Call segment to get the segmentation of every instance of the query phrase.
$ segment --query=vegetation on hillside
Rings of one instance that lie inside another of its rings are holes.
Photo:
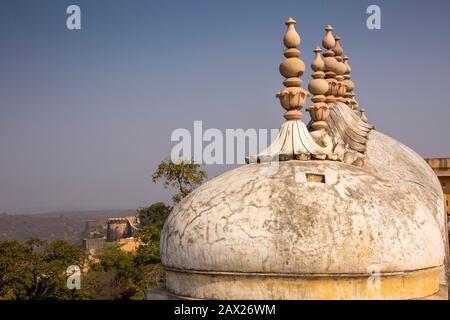
[[[64,239],[74,244],[81,244],[85,227],[86,221],[91,220],[97,220],[105,222],[107,218],[114,217],[120,217],[133,215],[135,211],[129,210],[104,210],[100,211],[86,211],[82,212],[74,211],[47,213],[22,215],[2,213],[0,215],[0,240],[16,240],[24,242],[31,237],[36,237],[47,241],[51,241],[59,239]]]
[[[172,199],[175,204],[181,201],[181,199],[185,197],[194,189],[201,184],[207,177],[206,172],[200,169],[200,165],[194,161],[180,160],[174,162],[166,159],[159,164],[152,177],[154,183],[161,179],[165,188],[175,188],[178,192],[173,197]]]
[[[24,243],[14,240],[0,240],[0,299],[19,299],[23,300],[38,299],[88,299],[93,297],[84,290],[68,289],[66,284],[67,280],[66,270],[68,266],[75,265],[82,266],[85,259],[85,255],[82,249],[64,240],[56,240],[51,242],[47,242],[36,238],[33,238]]]
[[[38,238],[32,238],[25,242],[14,240],[0,240],[0,299],[19,299],[23,300],[40,299],[144,299],[146,289],[161,283],[164,277],[160,259],[160,236],[164,223],[173,208],[162,202],[158,202],[137,211],[141,223],[141,227],[136,236],[140,244],[135,254],[123,251],[116,245],[107,245],[101,250],[98,260],[87,260],[87,254],[80,247],[65,240],[44,241]],[[174,163],[165,159],[158,167],[153,176],[154,183],[162,179],[165,188],[175,188],[177,192],[173,199],[173,204],[177,203],[205,180],[207,176],[197,163],[186,161]],[[82,274],[81,283],[81,289],[68,289],[66,269],[72,265],[76,265],[86,269]]]

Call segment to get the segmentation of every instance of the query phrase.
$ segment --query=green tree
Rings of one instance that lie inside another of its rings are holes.
[[[163,182],[164,188],[174,188],[178,191],[172,198],[173,202],[176,204],[180,202],[182,198],[186,197],[190,192],[202,183],[207,177],[207,173],[199,168],[201,166],[193,161],[180,160],[175,162],[166,159],[161,162],[152,176],[153,183],[162,180]]]
[[[145,299],[145,290],[159,284],[163,278],[163,272],[160,264],[159,249],[159,239],[160,229],[152,225],[147,225],[144,232],[143,236],[146,242],[139,246],[135,255],[123,251],[116,245],[110,245],[103,248],[99,256],[100,262],[93,265],[92,270],[96,272],[110,273],[114,274],[116,284],[114,289],[121,288],[121,294],[119,298],[126,299],[140,300]]]
[[[135,279],[135,292],[131,299],[143,299],[145,290],[160,283],[165,278],[160,259],[160,241],[161,231],[165,221],[171,212],[172,208],[161,202],[157,202],[146,208],[139,210],[138,214],[140,218],[142,229],[137,232],[137,239],[142,244],[138,247],[134,261],[142,276],[140,279]],[[166,159],[160,163],[152,176],[153,182],[163,181],[164,188],[174,188],[177,192],[172,198],[174,204],[178,203],[204,181],[207,177],[206,171],[201,170],[200,165],[192,161],[186,161],[182,160],[174,162]]]
[[[6,299],[10,300],[15,299],[27,299],[31,298],[37,289],[35,289],[39,284],[39,280],[36,273],[37,266],[39,258],[32,248],[17,241],[3,240],[0,243],[0,299]]]
[[[131,299],[145,299],[145,290],[158,285],[161,283],[164,277],[164,273],[162,267],[160,257],[160,238],[162,226],[165,221],[161,221],[154,225],[150,224],[143,227],[137,234],[137,239],[141,243],[136,252],[134,259],[135,268],[139,270],[140,277],[135,279],[134,278],[135,284],[134,293],[131,297]]]
[[[162,202],[157,202],[148,207],[140,209],[137,213],[140,221],[140,225],[143,226],[152,225],[162,227],[165,221],[170,213],[172,209],[171,207]]]
[[[61,267],[66,267],[72,265],[77,265],[82,266],[85,259],[85,255],[84,250],[80,247],[71,244],[65,240],[55,240],[47,244],[48,243],[44,243],[43,252],[43,256],[46,262],[55,262],[59,263]]]
[[[160,252],[159,250],[160,246],[161,226],[149,225],[140,230],[137,234],[137,238],[141,243],[136,252],[136,262],[140,264],[151,264],[160,263]]]
[[[107,272],[114,271],[116,280],[119,283],[131,280],[136,277],[136,273],[139,271],[134,268],[134,256],[130,253],[122,250],[115,244],[110,244],[103,247],[100,251],[99,257],[101,270]]]
[[[141,229],[137,231],[136,237],[140,244],[135,254],[124,252],[116,245],[107,246],[101,250],[98,263],[91,263],[91,271],[98,273],[113,273],[116,281],[116,288],[122,286],[120,298],[137,299],[144,299],[146,289],[160,284],[164,277],[164,273],[161,265],[160,254],[160,238],[163,225],[173,208],[162,202],[157,202],[146,208],[139,209],[137,213],[140,221]],[[177,203],[207,178],[206,172],[200,169],[200,165],[190,161],[180,161],[176,163],[164,159],[159,165],[152,177],[153,183],[162,180],[165,188],[175,188],[178,192],[173,197],[173,203]]]
[[[82,249],[64,240],[57,240],[50,242],[46,242],[37,238],[33,238],[25,243],[7,240],[0,241],[0,299],[19,299],[23,300],[38,299],[86,299],[91,297],[85,290],[68,289],[66,283],[67,279],[66,270],[71,265],[78,265],[81,269],[84,263],[85,255]]]
[[[164,273],[161,265],[160,254],[160,241],[161,231],[164,223],[171,210],[171,208],[163,203],[155,203],[149,207],[140,210],[139,212],[145,219],[141,229],[136,233],[137,240],[141,243],[137,250],[134,260],[136,268],[140,270],[141,279],[135,279],[135,291],[131,298],[132,299],[145,299],[145,290],[158,285],[161,283],[164,277]]]

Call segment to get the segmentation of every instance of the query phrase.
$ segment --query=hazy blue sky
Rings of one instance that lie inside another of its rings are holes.
[[[284,22],[289,15],[295,17],[302,40],[302,58],[308,67],[312,59],[314,46],[320,44],[325,24],[333,24],[336,34],[341,35],[345,54],[349,55],[360,104],[366,107],[369,119],[379,129],[411,147],[425,157],[450,156],[450,80],[450,1],[304,1],[220,0],[170,1],[0,0],[0,211],[17,212],[82,209],[137,208],[159,200],[169,200],[170,196],[158,185],[152,183],[150,177],[158,162],[171,152],[170,134],[177,127],[192,129],[194,120],[203,120],[204,128],[278,128],[283,121],[283,111],[274,95],[282,86],[277,64],[282,61]],[[68,31],[66,27],[66,6],[77,3],[82,9],[82,31]],[[366,28],[366,9],[369,4],[378,4],[381,8],[382,29],[374,31]],[[229,168],[223,165],[207,169],[213,176]],[[310,75],[309,67],[303,78],[305,88]]]

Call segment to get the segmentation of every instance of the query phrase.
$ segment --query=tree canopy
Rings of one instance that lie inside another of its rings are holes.
[[[25,243],[13,240],[0,240],[0,299],[19,299],[23,300],[40,299],[85,299],[90,298],[89,294],[82,290],[68,289],[66,271],[69,266],[76,265],[82,269],[85,257],[84,253],[82,249],[64,240],[56,240],[51,242],[47,242],[36,238],[33,238]]]
[[[146,208],[139,209],[137,213],[140,221],[141,226],[153,225],[162,227],[162,226],[170,213],[172,209],[171,207],[162,202],[157,202]]]
[[[126,252],[120,249],[120,244],[116,243],[106,245],[98,253],[98,259],[88,260],[87,254],[82,248],[72,244],[65,240],[56,240],[49,242],[36,238],[31,238],[25,242],[6,240],[0,240],[0,299],[19,299],[23,300],[38,299],[86,299],[99,297],[109,299],[144,299],[146,289],[159,284],[163,280],[164,276],[160,258],[160,236],[165,221],[173,208],[162,202],[157,202],[145,208],[136,211],[140,221],[140,228],[135,235],[139,245],[135,253]],[[152,177],[154,182],[162,181],[165,188],[174,188],[177,192],[173,197],[174,204],[178,203],[207,178],[206,172],[200,169],[200,165],[190,161],[179,161],[175,163],[165,159],[158,166]],[[74,264],[82,269],[87,266],[82,274],[81,289],[68,289],[66,269]]]
[[[194,189],[202,183],[207,177],[207,173],[199,168],[201,166],[193,161],[179,160],[175,162],[166,159],[161,162],[152,176],[153,183],[162,180],[165,188],[175,188],[178,192],[171,198],[175,204],[181,201],[181,199],[185,197]]]

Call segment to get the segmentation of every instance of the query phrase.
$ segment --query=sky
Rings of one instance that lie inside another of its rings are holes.
[[[450,68],[450,1],[385,1],[343,0],[339,1],[195,0],[188,1],[44,0],[0,0],[0,212],[21,213],[67,210],[136,209],[158,201],[170,201],[170,193],[151,181],[151,175],[160,161],[169,155],[174,144],[170,139],[172,131],[181,127],[192,131],[194,120],[202,120],[204,129],[248,128],[277,129],[283,121],[283,111],[274,95],[283,87],[278,65],[282,60],[284,23],[290,15],[297,20],[297,29],[302,39],[300,49],[307,68],[302,78],[305,89],[309,80],[313,49],[320,44],[327,24],[333,25],[351,65],[358,101],[365,109],[370,122],[383,132],[411,147],[423,157],[450,157],[450,101],[448,97]],[[372,3],[381,8],[381,30],[369,30],[366,26],[367,8]],[[81,7],[81,30],[68,30],[66,9],[71,3]],[[213,165],[205,167],[211,178],[229,169],[230,165]]]

